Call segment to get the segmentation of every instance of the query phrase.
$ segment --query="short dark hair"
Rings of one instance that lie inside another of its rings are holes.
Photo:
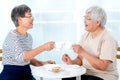
[[[16,27],[19,26],[18,21],[18,17],[25,17],[25,13],[27,12],[31,12],[31,10],[27,5],[24,4],[14,7],[11,13],[11,18]]]

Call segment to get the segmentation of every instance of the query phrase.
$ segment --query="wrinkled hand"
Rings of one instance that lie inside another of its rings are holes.
[[[45,50],[47,50],[48,51],[53,49],[54,47],[55,42],[51,41],[49,42],[48,42],[43,45]]]
[[[84,51],[84,50],[80,45],[76,44],[74,44],[73,46],[72,44],[73,51],[78,54]]]
[[[43,62],[43,65],[48,64],[56,64],[55,61],[49,60],[45,62]]]
[[[70,58],[68,54],[64,54],[62,57],[62,60],[67,64],[72,64],[71,58]]]

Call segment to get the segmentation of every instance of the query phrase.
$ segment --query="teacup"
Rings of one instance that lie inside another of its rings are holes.
[[[64,44],[63,42],[55,42],[55,48],[59,51],[63,48]]]
[[[64,48],[67,49],[71,49],[72,47],[72,43],[70,42],[65,42],[64,44]]]

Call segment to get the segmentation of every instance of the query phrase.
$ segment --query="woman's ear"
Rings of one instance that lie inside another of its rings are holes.
[[[100,21],[96,21],[96,25],[99,26],[101,25],[101,22]]]
[[[18,23],[19,25],[22,21],[22,18],[20,17],[18,17]]]

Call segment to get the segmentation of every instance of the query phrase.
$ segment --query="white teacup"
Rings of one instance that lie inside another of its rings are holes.
[[[72,47],[72,43],[70,42],[65,42],[64,47],[66,49],[71,49]]]
[[[63,42],[55,42],[55,48],[59,51],[63,48],[64,44]]]

